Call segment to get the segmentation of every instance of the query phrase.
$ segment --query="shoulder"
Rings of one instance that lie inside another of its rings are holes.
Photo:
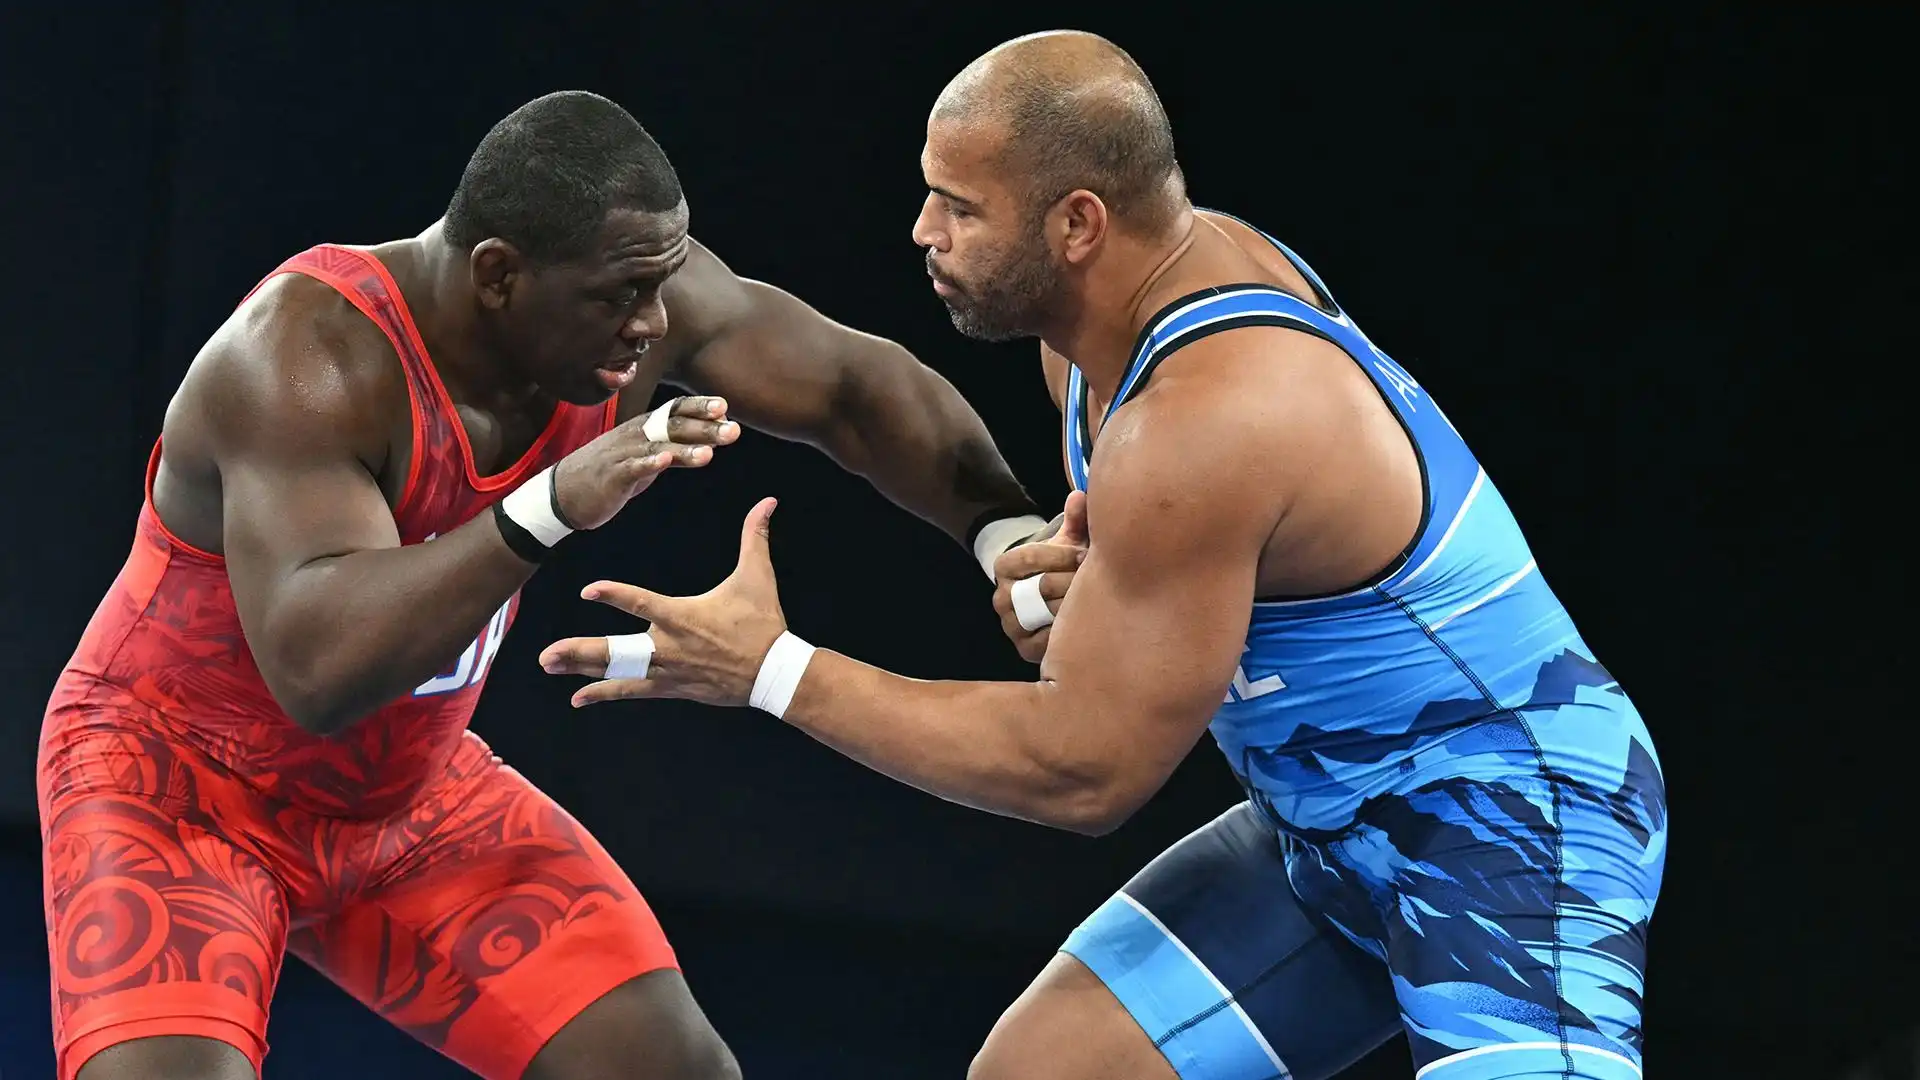
[[[355,446],[376,441],[383,448],[393,409],[407,394],[404,371],[387,335],[340,293],[320,280],[289,272],[269,280],[244,302],[195,359],[176,404],[218,444],[239,438],[251,441],[277,433],[293,440],[321,428]]]
[[[689,339],[703,340],[728,324],[746,317],[752,311],[754,287],[767,288],[764,284],[741,278],[709,248],[694,238],[689,237],[687,259],[662,288],[662,298],[668,310],[669,326],[666,345]]]
[[[742,347],[721,351],[730,356],[748,355],[763,362],[775,357],[806,358],[832,350],[839,342],[869,336],[827,317],[791,293],[769,283],[739,275],[708,248],[689,237],[689,254],[684,264],[664,286],[661,294],[668,314],[668,333],[656,348],[664,349],[668,370],[684,370],[689,363],[699,364],[708,347],[724,340]]]
[[[316,279],[291,271],[269,280],[235,312],[227,342],[231,351],[259,355],[279,374],[306,374],[355,379],[397,369],[395,349],[384,331],[335,288]]]
[[[1342,416],[1378,397],[1371,382],[1341,347],[1313,334],[1276,326],[1254,325],[1213,333],[1165,356],[1138,395],[1116,414],[1110,424],[1122,444],[1147,435],[1154,443],[1176,432],[1189,437],[1208,438],[1208,451],[1243,458],[1338,432]]]
[[[1196,208],[1194,215],[1230,236],[1243,241],[1256,241],[1265,246],[1267,241],[1259,232],[1240,219],[1218,211]]]
[[[1254,326],[1212,334],[1168,356],[1139,395],[1116,412],[1100,432],[1090,488],[1090,524],[1103,494],[1159,517],[1163,524],[1172,519],[1262,539],[1269,535],[1297,491],[1310,481],[1321,453],[1376,396],[1369,381],[1338,346],[1311,335],[1276,327]]]
[[[688,254],[683,266],[663,285],[661,294],[668,318],[668,329],[664,338],[653,347],[662,354],[665,371],[685,373],[713,343],[762,322],[771,298],[784,295],[770,285],[741,277],[707,247],[690,236]]]

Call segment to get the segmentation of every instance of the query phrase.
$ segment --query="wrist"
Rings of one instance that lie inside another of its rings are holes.
[[[783,630],[764,657],[749,696],[749,706],[769,713],[777,718],[784,718],[802,679],[816,652],[816,648],[790,632]]]
[[[1046,528],[1050,522],[1036,514],[1027,513],[1001,517],[996,520],[984,520],[972,536],[970,546],[977,561],[990,580],[995,579],[994,564],[1000,555]]]
[[[560,510],[555,487],[555,466],[550,466],[516,488],[493,506],[495,521],[507,546],[525,561],[538,564],[562,540],[576,530]]]

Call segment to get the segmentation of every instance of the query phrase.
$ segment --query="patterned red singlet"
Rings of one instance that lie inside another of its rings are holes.
[[[105,1047],[152,1035],[197,1035],[232,1044],[260,1067],[269,999],[288,947],[384,1016],[486,1078],[518,1077],[546,1039],[598,996],[636,975],[675,964],[657,922],[629,880],[577,822],[489,751],[466,727],[519,597],[510,598],[448,669],[339,734],[323,738],[300,729],[273,700],[243,636],[222,558],[184,544],[161,523],[150,497],[162,447],[156,442],[132,550],[56,685],[42,729],[39,788],[56,1047],[64,1080]],[[521,482],[609,428],[617,406],[561,406],[528,452],[502,474],[478,476],[464,430],[392,277],[369,252],[326,244],[293,257],[268,277],[297,272],[333,286],[386,333],[404,369],[411,400],[413,449],[395,519],[403,544],[427,542],[480,514]]]

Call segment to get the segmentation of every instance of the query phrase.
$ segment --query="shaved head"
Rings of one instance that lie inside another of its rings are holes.
[[[974,338],[997,341],[1042,334],[1075,311],[1079,291],[1100,252],[1118,252],[1116,267],[1167,241],[1190,213],[1165,110],[1141,68],[1113,42],[1082,32],[1052,31],[1006,41],[968,65],[941,93],[930,116],[921,165],[929,193],[914,227],[915,239],[926,251],[928,273],[958,329]]]
[[[1168,118],[1147,76],[1124,50],[1097,35],[1074,31],[1051,31],[1009,40],[974,61],[950,82],[937,101],[930,120],[970,128],[997,143],[996,166],[1024,196],[1030,210],[1037,211],[1075,190],[1085,189],[1100,197],[1115,221],[1141,233],[1158,231],[1185,201]]]

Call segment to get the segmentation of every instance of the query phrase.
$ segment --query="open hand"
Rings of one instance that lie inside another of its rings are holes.
[[[786,627],[770,557],[769,522],[777,501],[766,497],[748,513],[742,527],[739,558],[735,570],[714,589],[694,597],[666,597],[632,585],[598,580],[582,590],[582,597],[612,606],[651,622],[652,656],[645,677],[605,679],[609,660],[608,638],[565,638],[546,647],[539,659],[547,673],[585,675],[601,680],[581,688],[571,697],[574,707],[628,698],[676,698],[716,705],[746,706],[765,656]]]

